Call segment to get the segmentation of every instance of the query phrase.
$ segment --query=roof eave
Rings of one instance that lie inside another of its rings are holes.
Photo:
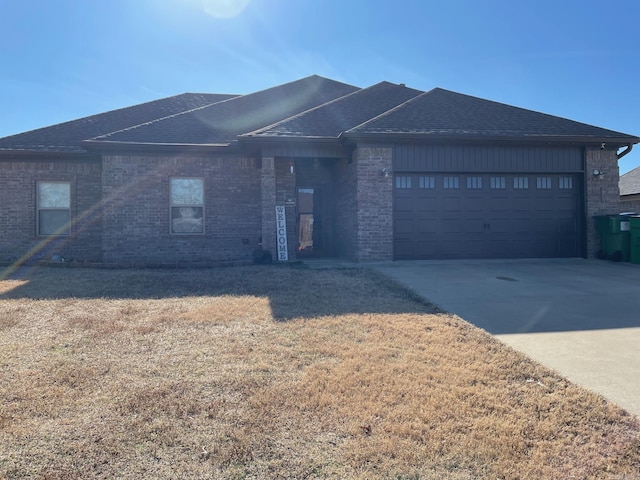
[[[68,158],[72,157],[75,158],[87,157],[91,153],[85,149],[79,150],[57,150],[35,149],[14,149],[0,148],[0,158],[12,158],[35,157],[43,157],[51,159]]]
[[[383,133],[345,132],[342,136],[347,141],[366,141],[377,140],[385,142],[401,141],[418,142],[447,142],[451,141],[481,143],[532,143],[586,145],[600,145],[604,143],[610,146],[616,146],[620,147],[640,143],[640,137],[608,137],[537,135],[526,135],[510,136],[500,135],[446,134],[404,133]]]
[[[82,143],[88,150],[100,152],[103,151],[131,151],[135,152],[148,151],[160,151],[172,153],[189,151],[190,152],[236,152],[240,149],[237,141],[226,143],[198,144],[180,143],[164,143],[142,142],[123,142],[107,141],[87,140]]]
[[[339,143],[339,137],[317,136],[289,136],[285,135],[279,136],[265,136],[243,135],[239,135],[238,140],[245,143],[265,143],[290,142],[297,143],[295,142],[332,143]]]

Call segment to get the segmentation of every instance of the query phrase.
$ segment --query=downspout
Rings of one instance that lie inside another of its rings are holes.
[[[617,159],[619,160],[626,155],[632,151],[633,146],[634,145],[630,144],[626,146],[626,149],[616,154],[617,155]]]

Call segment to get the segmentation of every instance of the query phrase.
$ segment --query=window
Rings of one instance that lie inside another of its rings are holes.
[[[411,177],[409,176],[396,176],[396,188],[399,189],[410,189],[411,187]]]
[[[482,177],[467,177],[467,189],[482,189]]]
[[[444,178],[444,188],[447,189],[458,189],[459,187],[459,178],[457,177],[451,177],[447,176],[445,177]]]
[[[528,189],[528,177],[514,177],[513,188],[516,189]]]
[[[571,189],[573,188],[572,181],[572,177],[560,177],[559,180],[559,188],[562,189]]]
[[[171,234],[204,234],[204,180],[199,178],[172,178],[170,181],[170,198]]]
[[[419,188],[424,189],[434,189],[435,187],[435,177],[431,176],[420,176],[419,179]]]
[[[71,191],[71,187],[69,182],[37,182],[37,234],[41,236],[58,235],[70,235],[70,225],[71,213],[70,209]]]
[[[537,189],[551,189],[551,178],[549,177],[537,177],[536,181]]]
[[[491,177],[490,184],[490,188],[493,189],[505,189],[506,187],[505,177]]]

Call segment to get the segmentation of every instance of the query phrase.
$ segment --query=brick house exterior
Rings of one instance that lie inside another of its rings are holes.
[[[15,264],[51,259],[121,266],[150,265],[207,265],[255,259],[256,251],[277,252],[276,207],[284,207],[289,261],[312,256],[340,257],[356,261],[384,261],[402,258],[466,258],[544,256],[594,256],[599,247],[591,216],[620,211],[617,162],[620,149],[639,142],[637,137],[438,89],[424,92],[385,82],[364,89],[314,76],[248,95],[185,94],[0,139],[0,263]],[[604,171],[608,175],[594,176],[593,170]]]

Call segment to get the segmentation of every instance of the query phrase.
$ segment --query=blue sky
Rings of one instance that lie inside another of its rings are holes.
[[[534,1],[472,0],[101,0],[0,0],[0,137],[125,106],[185,92],[247,93],[316,74],[364,87],[385,80],[428,91],[436,86],[640,136],[640,31],[637,26],[640,15],[640,2],[629,0],[538,0]],[[640,165],[640,145],[620,162],[621,173]]]

